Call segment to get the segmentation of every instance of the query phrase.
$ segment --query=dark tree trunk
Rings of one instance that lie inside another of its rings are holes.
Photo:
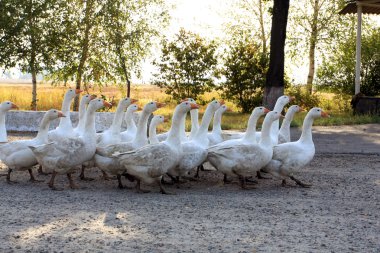
[[[263,104],[269,109],[273,109],[277,99],[279,96],[283,95],[284,89],[284,52],[286,36],[286,31],[288,15],[289,5],[289,0],[274,0],[271,34],[270,47],[270,58],[269,69],[267,75],[266,82],[266,86],[264,90]]]
[[[314,2],[313,11],[313,15],[311,27],[310,41],[309,52],[309,70],[307,78],[307,87],[310,94],[312,94],[313,90],[313,82],[315,70],[315,51],[317,42],[318,34],[318,24],[319,4],[319,0],[315,0]]]
[[[88,57],[89,44],[90,38],[90,31],[92,27],[92,21],[90,16],[91,16],[94,3],[94,1],[93,0],[90,0],[86,1],[86,7],[84,20],[85,24],[85,31],[83,40],[82,45],[82,52],[81,57],[77,71],[76,80],[76,89],[81,89],[82,73],[83,75],[84,66]],[[79,96],[76,96],[74,100],[74,104],[73,109],[74,111],[78,111],[79,105]]]
[[[34,67],[31,72],[32,76],[32,97],[31,110],[36,111],[37,111],[37,89],[36,72]]]

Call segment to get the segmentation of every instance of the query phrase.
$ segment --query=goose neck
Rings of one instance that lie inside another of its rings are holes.
[[[256,132],[257,122],[260,116],[259,115],[251,114],[250,119],[249,117],[247,129],[244,135],[243,139],[251,143],[257,143],[256,138]]]
[[[48,135],[50,123],[51,120],[48,118],[46,112],[45,115],[41,121],[38,132],[36,138],[37,139],[43,141],[45,143],[47,143],[48,139]]]
[[[121,129],[122,122],[123,118],[124,108],[123,106],[119,104],[116,111],[114,115],[113,121],[110,127],[110,129],[113,134],[117,134],[120,133]]]
[[[210,124],[213,114],[213,110],[212,110],[211,106],[208,106],[202,118],[202,121],[200,126],[197,132],[195,137],[197,138],[201,138],[201,139],[206,137],[208,130],[208,128]]]
[[[271,138],[271,127],[274,123],[274,121],[267,115],[264,120],[262,127],[260,143],[261,146],[269,147],[273,147],[274,144],[272,143]]]
[[[70,116],[70,107],[72,98],[66,95],[64,98],[63,102],[62,103],[62,107],[61,109],[62,113],[67,117],[62,117],[60,120],[59,127],[67,127],[71,128],[72,126]]]
[[[218,134],[222,134],[221,123],[222,114],[223,112],[219,110],[217,110],[214,114],[213,124],[212,133]]]
[[[285,117],[283,121],[282,122],[281,127],[279,131],[279,133],[286,133],[290,131],[290,126],[292,119],[293,118]]]
[[[181,142],[180,137],[180,131],[181,129],[180,124],[186,117],[186,113],[181,113],[177,108],[173,115],[171,128],[170,129],[168,133],[168,137],[167,137],[166,141],[172,145],[177,146],[175,147],[180,147]]]
[[[156,122],[151,122],[149,129],[149,143],[152,144],[157,143],[159,142],[156,134],[156,128],[158,123]]]
[[[194,137],[199,129],[199,111],[198,109],[194,109],[190,111],[191,119],[191,130],[190,137]]]
[[[312,127],[314,119],[313,118],[311,115],[307,115],[304,120],[302,129],[302,133],[300,139],[301,142],[313,142],[312,139]]]
[[[83,136],[92,136],[90,137],[96,136],[95,119],[96,114],[96,110],[95,109],[90,107],[90,108],[87,109],[85,120],[85,130],[83,134]]]
[[[131,110],[127,110],[126,115],[125,113],[125,118],[127,126],[128,131],[129,130],[132,129],[136,129],[136,125],[133,118],[133,111]]]
[[[147,132],[147,125],[150,113],[147,112],[143,110],[139,118],[138,124],[137,127],[137,132],[134,140],[133,141],[134,144],[141,146],[145,145],[148,143]]]

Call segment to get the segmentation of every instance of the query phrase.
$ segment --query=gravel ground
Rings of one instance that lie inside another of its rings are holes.
[[[48,176],[38,176],[46,182],[36,183],[28,183],[28,172],[15,172],[12,178],[20,183],[9,186],[5,181],[4,177],[0,178],[1,200],[0,215],[0,252],[380,252],[380,154],[329,154],[324,150],[323,154],[316,154],[314,161],[296,175],[302,180],[313,183],[313,187],[306,189],[297,187],[283,188],[280,181],[272,180],[261,180],[256,190],[241,190],[236,182],[228,185],[222,185],[222,176],[214,171],[202,172],[200,181],[182,184],[179,188],[172,186],[166,187],[177,195],[158,195],[158,187],[152,187],[152,193],[139,194],[131,190],[118,190],[116,181],[104,181],[100,179],[101,173],[96,169],[91,169],[87,175],[97,178],[90,182],[79,182],[83,189],[69,190],[66,177],[60,175],[57,179],[57,185],[66,187],[62,192],[51,191],[47,186]],[[31,136],[23,134],[12,134],[11,140]]]

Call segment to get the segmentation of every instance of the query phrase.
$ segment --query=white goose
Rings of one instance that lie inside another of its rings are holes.
[[[70,174],[76,168],[92,158],[96,150],[96,140],[95,117],[95,111],[105,106],[111,107],[111,104],[101,99],[94,99],[89,104],[86,114],[85,126],[86,132],[85,130],[82,136],[62,139],[42,145],[36,146],[29,146],[33,152],[38,162],[45,168],[53,172],[49,185],[53,190],[60,190],[54,186],[54,179],[57,174],[67,174],[71,188],[77,188]]]
[[[133,150],[139,148],[148,144],[147,131],[147,125],[149,117],[153,112],[166,105],[164,103],[154,102],[150,102],[144,106],[143,110],[140,115],[137,130],[136,136],[132,142],[120,142],[122,143],[108,145],[104,147],[97,147],[95,157],[95,165],[100,169],[104,171],[109,174],[116,175],[118,179],[118,187],[122,189],[124,187],[121,181],[121,174],[126,170],[119,165],[118,159],[112,156],[116,152],[125,152]]]
[[[314,144],[312,138],[312,126],[314,119],[321,117],[330,117],[327,113],[322,111],[322,109],[318,108],[312,108],[308,113],[305,118],[303,124],[302,132],[301,136],[298,141],[285,143],[274,146],[273,151],[273,155],[272,159],[263,170],[272,174],[273,176],[282,178],[282,185],[285,186],[286,184],[286,178],[289,178],[296,182],[299,185],[303,187],[310,187],[311,185],[303,183],[299,179],[294,178],[293,173],[294,172],[308,164],[313,158],[315,153],[315,149]]]
[[[9,101],[6,101],[0,104],[0,142],[7,142],[7,135],[5,122],[6,116],[6,112],[13,109],[18,109],[17,105]]]
[[[159,143],[159,141],[156,134],[156,129],[158,125],[166,121],[164,117],[160,115],[157,115],[152,118],[149,128],[149,144],[154,144]]]
[[[52,141],[68,137],[72,137],[76,136],[76,135],[73,129],[72,124],[70,117],[70,107],[71,103],[75,96],[76,96],[82,92],[82,90],[76,89],[77,90],[71,89],[69,89],[65,94],[61,110],[62,112],[66,117],[61,118],[60,122],[57,128],[53,130],[49,131],[49,140]]]
[[[232,111],[225,105],[223,105],[215,112],[213,120],[213,127],[211,133],[208,133],[207,136],[209,140],[209,146],[211,146],[215,145],[224,141],[222,134],[221,122],[222,114],[227,111]]]
[[[44,144],[48,142],[48,134],[50,123],[53,120],[64,116],[62,112],[52,109],[47,111],[42,119],[40,124],[38,133],[36,137],[30,140],[20,140],[4,144],[0,146],[0,159],[8,166],[7,182],[12,183],[10,176],[12,171],[19,171],[28,170],[30,175],[30,181],[34,182],[37,181],[34,176],[31,167],[37,164],[37,160],[32,152],[27,146],[34,146]]]
[[[290,142],[290,128],[291,120],[292,122],[294,115],[298,112],[300,112],[305,111],[302,108],[297,105],[291,105],[286,113],[285,117],[282,122],[281,125],[278,136],[278,142],[279,144],[283,143]]]
[[[127,125],[127,129],[120,134],[121,136],[121,142],[129,142],[133,140],[136,135],[137,131],[137,127],[134,120],[134,116],[133,116],[136,111],[140,109],[138,105],[134,104],[130,104],[132,105],[128,106],[127,110],[125,114],[125,120]]]
[[[78,123],[76,127],[74,129],[75,134],[79,135],[83,134],[84,130],[85,130],[84,125],[85,127],[85,120],[86,108],[90,101],[96,98],[96,95],[91,95],[87,94],[83,96],[82,97],[79,105],[78,118]]]
[[[218,145],[208,148],[208,161],[219,171],[230,176],[238,176],[240,180],[241,186],[243,189],[247,189],[246,184],[246,178],[254,174],[263,167],[271,160],[273,152],[270,134],[271,126],[274,121],[279,119],[282,114],[278,112],[272,111],[267,114],[263,123],[262,135],[259,144],[251,143],[243,143],[236,145]]]
[[[140,192],[148,192],[141,189],[140,181],[141,181],[147,184],[151,184],[156,182],[159,184],[161,193],[167,194],[161,183],[162,176],[170,169],[177,166],[182,156],[180,136],[180,123],[189,110],[199,108],[196,104],[185,101],[178,105],[175,110],[173,115],[171,128],[170,128],[168,137],[165,141],[155,144],[148,145],[133,151],[114,155],[119,157],[120,164],[126,169],[127,173],[135,177],[137,180],[136,190]]]
[[[132,99],[128,98],[122,98],[119,102],[111,125],[108,129],[101,133],[97,135],[97,147],[103,147],[112,144],[116,144],[121,142],[121,138],[120,134],[123,117],[124,112],[129,105],[138,101],[137,99]],[[81,180],[90,181],[95,180],[92,178],[86,177],[84,172],[86,167],[88,168],[94,166],[95,162],[94,158],[90,160],[92,161],[88,161],[82,166],[80,176],[79,176]],[[102,171],[103,177],[106,181],[110,179],[106,172]]]
[[[168,174],[173,180],[176,176],[178,181],[180,177],[186,175],[189,171],[199,166],[204,163],[207,157],[207,149],[209,145],[209,141],[207,137],[208,128],[211,121],[212,117],[215,112],[224,102],[220,102],[216,100],[209,103],[202,119],[202,122],[196,134],[192,140],[185,142],[181,143],[182,149],[182,154],[183,156],[178,166],[169,169]]]

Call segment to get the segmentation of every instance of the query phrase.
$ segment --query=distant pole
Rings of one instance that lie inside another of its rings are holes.
[[[360,85],[361,81],[360,77],[361,59],[361,41],[362,13],[362,5],[359,3],[357,3],[357,29],[356,48],[356,56],[355,75],[355,95],[359,93],[360,93]]]

